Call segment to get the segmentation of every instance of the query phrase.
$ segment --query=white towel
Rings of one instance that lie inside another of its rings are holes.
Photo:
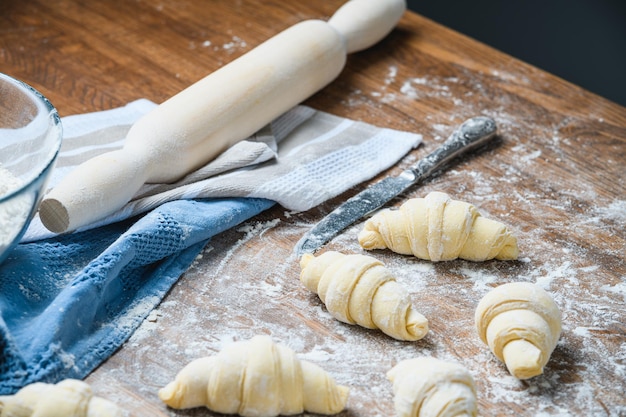
[[[118,211],[102,220],[79,229],[80,231],[115,222],[150,210],[167,201],[185,199],[219,197],[254,197],[270,199],[293,211],[305,211],[372,177],[396,163],[408,152],[420,144],[423,137],[418,134],[377,127],[369,124],[335,116],[306,106],[296,106],[248,139],[234,145],[208,164],[172,184],[145,184],[129,203]],[[123,107],[105,111],[63,117],[64,138],[62,148],[49,184],[51,188],[79,164],[99,154],[121,148],[128,130],[137,119],[155,107],[155,103],[141,98]],[[28,242],[53,236],[36,215],[21,242]]]

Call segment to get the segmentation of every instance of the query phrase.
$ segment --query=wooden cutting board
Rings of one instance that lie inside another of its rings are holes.
[[[116,402],[136,416],[213,416],[208,410],[174,411],[163,406],[156,394],[190,360],[215,353],[230,342],[266,333],[295,350],[299,357],[319,364],[352,391],[344,416],[393,416],[393,394],[385,373],[400,360],[427,354],[466,365],[477,383],[480,415],[519,416],[560,415],[625,416],[626,406],[626,109],[408,11],[397,29],[376,47],[349,57],[347,68],[338,80],[305,103],[320,110],[381,126],[424,134],[424,143],[396,166],[371,181],[396,173],[438,146],[458,123],[474,115],[492,116],[499,125],[498,144],[424,183],[393,204],[437,190],[477,206],[483,215],[507,223],[518,236],[521,254],[519,261],[478,263],[455,261],[434,264],[385,251],[370,253],[383,261],[409,291],[416,308],[430,320],[431,333],[419,342],[398,342],[379,332],[342,324],[331,317],[317,297],[300,285],[298,260],[291,251],[302,234],[336,206],[362,188],[365,183],[306,213],[293,213],[278,206],[213,239],[156,310],[117,353],[87,378],[97,393]],[[62,115],[109,109],[141,97],[160,102],[292,24],[308,18],[327,18],[343,2],[336,0],[321,3],[241,1],[97,2],[31,0],[4,4],[0,22],[0,69],[37,87],[56,105]],[[516,281],[537,282],[553,295],[563,314],[563,335],[542,376],[521,382],[513,378],[480,341],[474,329],[473,312],[480,298],[495,285]],[[362,224],[354,225],[323,248],[362,254],[355,237]]]

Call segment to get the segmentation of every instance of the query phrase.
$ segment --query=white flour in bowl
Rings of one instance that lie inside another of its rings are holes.
[[[17,188],[21,185],[20,179],[16,177],[9,171],[5,168],[0,165],[0,197],[5,195]]]
[[[29,214],[32,203],[32,196],[25,194],[0,204],[0,252],[10,245],[15,237],[20,231],[26,219]],[[0,198],[8,194],[18,188],[23,184],[21,180],[6,169],[0,165]]]

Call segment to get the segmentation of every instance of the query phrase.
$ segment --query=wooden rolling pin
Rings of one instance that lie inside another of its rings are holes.
[[[349,0],[327,22],[320,20],[303,21],[281,32],[240,57],[175,95],[138,120],[129,130],[122,149],[103,154],[87,161],[76,168],[45,196],[39,210],[41,221],[52,232],[61,233],[79,228],[101,219],[114,212],[129,202],[144,183],[164,183],[173,182],[204,165],[235,143],[248,137],[282,114],[320,90],[336,78],[344,67],[347,54],[370,47],[388,34],[396,25],[406,8],[405,0]]]

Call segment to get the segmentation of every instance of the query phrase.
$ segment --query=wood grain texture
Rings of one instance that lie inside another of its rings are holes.
[[[477,206],[483,215],[505,222],[517,232],[521,251],[520,261],[475,263],[456,261],[433,264],[385,251],[374,252],[410,291],[417,309],[430,320],[431,333],[418,343],[397,342],[379,332],[349,326],[332,319],[316,296],[299,284],[299,265],[291,250],[304,232],[366,183],[306,213],[293,213],[277,207],[210,241],[200,257],[123,348],[87,378],[99,395],[112,399],[136,416],[213,416],[205,409],[177,411],[166,408],[156,394],[189,361],[218,351],[229,342],[267,333],[302,356],[319,364],[352,390],[345,416],[394,416],[391,386],[384,374],[399,360],[424,354],[463,363],[476,379],[481,415],[525,416],[552,415],[626,416],[626,359],[626,109],[415,14],[407,13],[393,32],[377,46],[349,57],[346,69],[335,82],[305,103],[317,109],[381,126],[422,133],[425,142],[393,168],[371,180],[395,174],[437,146],[464,119],[481,114],[493,117],[499,124],[499,143],[429,180],[393,203],[438,189]],[[49,98],[62,116],[112,108],[141,97],[160,102],[254,47],[272,35],[306,18],[327,18],[342,4],[340,0],[307,3],[247,0],[102,1],[0,0],[0,71],[26,81]],[[473,312],[482,295],[498,284],[519,280],[539,283],[554,296],[564,315],[564,333],[543,375],[524,382],[515,381],[480,341],[473,327]],[[362,253],[356,241],[358,224],[329,243],[325,249]]]

